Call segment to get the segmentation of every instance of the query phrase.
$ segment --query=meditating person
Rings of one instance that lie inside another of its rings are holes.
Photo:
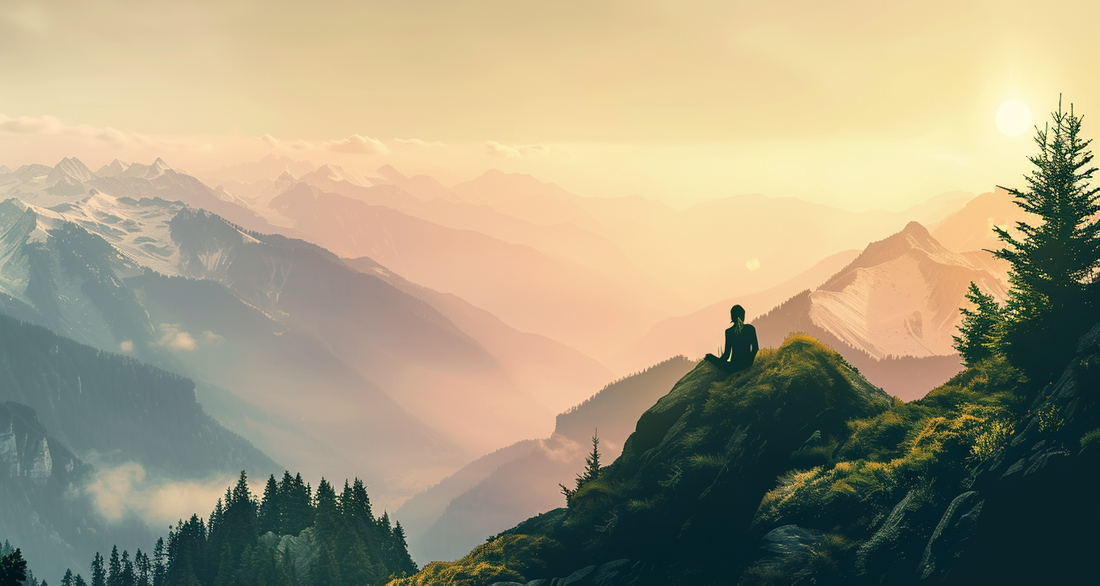
[[[731,326],[725,330],[725,346],[723,355],[718,357],[708,353],[704,359],[727,372],[735,372],[751,367],[759,348],[755,328],[744,323],[745,311],[741,305],[736,305],[731,308]]]

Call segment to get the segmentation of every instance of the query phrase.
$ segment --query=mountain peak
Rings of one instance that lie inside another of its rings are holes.
[[[903,229],[900,233],[904,234],[923,235],[931,235],[928,231],[920,222],[914,221],[910,221]]]
[[[53,174],[59,179],[65,177],[78,182],[85,182],[95,177],[94,173],[82,162],[75,157],[67,158],[62,159],[58,164],[53,167]]]
[[[110,163],[101,167],[95,173],[96,176],[101,177],[113,177],[123,174],[131,165],[122,162],[116,158]]]
[[[941,264],[971,267],[971,263],[961,256],[951,251],[938,242],[922,224],[912,220],[900,231],[882,240],[871,243],[864,250],[842,274],[853,268],[863,268],[880,265],[905,255],[918,251],[934,259]]]
[[[0,174],[6,174],[11,172],[11,169],[5,165],[0,165]]]
[[[408,177],[397,170],[390,164],[386,164],[375,170],[384,178],[389,181],[396,182],[404,181],[408,180]]]

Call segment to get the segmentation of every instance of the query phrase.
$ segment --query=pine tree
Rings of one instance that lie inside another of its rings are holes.
[[[23,557],[20,549],[16,548],[0,557],[0,586],[20,586],[28,577],[27,565]],[[5,541],[5,550],[10,550],[10,545]]]
[[[591,452],[586,458],[586,467],[583,473],[578,473],[575,482],[575,489],[570,489],[563,484],[559,484],[562,493],[566,498],[568,505],[576,493],[586,484],[598,478],[601,470],[600,457],[598,446],[599,441],[598,434],[598,430],[595,430],[592,439],[593,446]]]
[[[971,366],[982,360],[992,356],[1004,323],[1004,315],[1001,307],[993,297],[982,292],[975,283],[971,282],[965,297],[975,306],[974,310],[962,308],[963,320],[959,327],[960,336],[953,336],[954,346],[967,366]]]
[[[1034,379],[1045,383],[1068,362],[1079,337],[1097,321],[1098,310],[1095,290],[1090,292],[1100,266],[1100,190],[1089,185],[1096,168],[1090,166],[1093,157],[1088,148],[1091,141],[1080,136],[1082,117],[1075,115],[1071,104],[1069,112],[1063,111],[1060,100],[1058,110],[1052,114],[1052,124],[1037,132],[1038,155],[1028,157],[1035,169],[1025,178],[1029,187],[1023,190],[1009,189],[1017,205],[1040,218],[1037,225],[1018,221],[1019,239],[1000,227],[994,229],[1006,246],[993,254],[1010,263],[1010,293],[1007,301],[1005,331],[1001,341],[1003,351],[1013,363]]]
[[[66,569],[66,571],[61,580],[61,586],[74,586],[74,576],[70,569]]]
[[[389,568],[391,574],[402,576],[412,575],[417,572],[417,567],[411,556],[408,552],[406,536],[399,520],[395,524],[392,535],[394,560],[395,564]]]
[[[152,586],[165,586],[165,578],[167,566],[167,555],[163,538],[158,538],[154,547],[154,551],[152,567]]]
[[[106,586],[106,573],[104,567],[104,559],[97,551],[91,565],[91,586]]]
[[[336,537],[339,531],[340,515],[336,495],[332,485],[322,478],[316,492],[316,519],[314,525],[315,534],[322,548],[332,548],[335,544]]]
[[[110,555],[108,566],[108,571],[106,581],[107,586],[122,586],[121,580],[122,568],[119,553],[116,546],[114,546]]]
[[[274,475],[270,475],[265,487],[258,513],[258,531],[261,536],[271,531],[277,535],[282,535],[282,529],[280,521],[280,507],[279,488]]]
[[[148,555],[138,549],[134,557],[135,577],[137,586],[151,586],[151,564]]]

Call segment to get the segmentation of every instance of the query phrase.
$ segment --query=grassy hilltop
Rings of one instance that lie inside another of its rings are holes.
[[[391,582],[391,586],[481,585],[573,576],[576,584],[791,584],[807,578],[816,583],[915,583],[926,577],[951,582],[999,576],[1005,583],[1015,583],[1029,572],[997,561],[1001,552],[1013,552],[1031,562],[1033,576],[1062,576],[1067,584],[1095,570],[1087,549],[1095,544],[1100,510],[1086,491],[1096,489],[1100,464],[1100,429],[1095,407],[1100,383],[1100,325],[1081,341],[1079,353],[1057,385],[1034,385],[1000,357],[981,361],[918,401],[903,404],[867,382],[834,351],[808,336],[793,335],[778,349],[761,351],[752,369],[729,376],[702,362],[641,417],[621,456],[571,498],[568,507],[534,517],[476,549],[460,561],[431,563],[415,576]]]

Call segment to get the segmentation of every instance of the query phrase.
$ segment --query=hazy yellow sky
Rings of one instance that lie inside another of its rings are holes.
[[[276,152],[368,170],[389,161],[405,171],[434,173],[447,182],[462,180],[491,167],[528,172],[592,196],[638,193],[683,203],[749,191],[801,197],[856,208],[897,208],[949,189],[982,190],[1020,177],[1030,138],[1004,136],[992,123],[997,106],[1009,98],[1024,101],[1040,122],[1062,93],[1086,115],[1086,129],[1096,137],[1090,119],[1100,124],[1099,1],[1074,1],[669,1],[321,1],[0,0],[0,164],[47,163],[70,153],[92,162],[163,155],[170,163],[200,170]]]

